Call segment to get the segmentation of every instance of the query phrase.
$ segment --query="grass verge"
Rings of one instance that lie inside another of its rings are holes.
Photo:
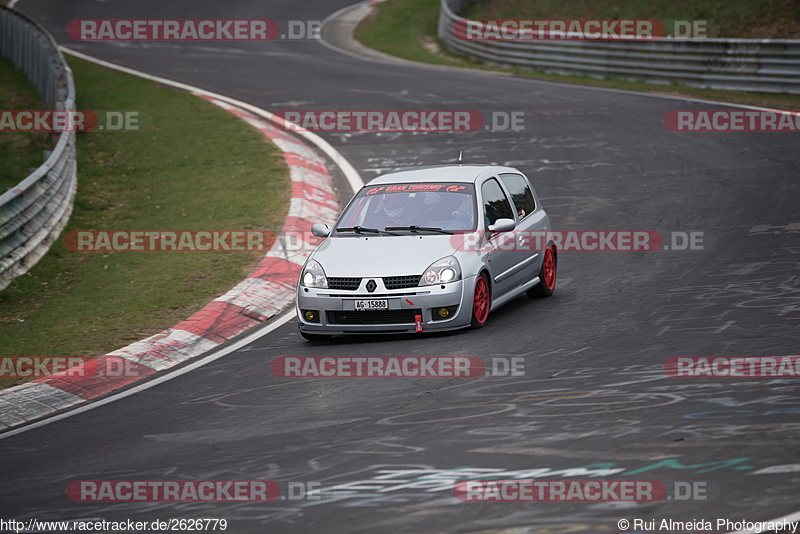
[[[255,129],[229,113],[200,98],[69,57],[75,78],[78,98],[77,109],[138,111],[150,119],[144,131],[123,133],[95,132],[77,135],[79,187],[68,230],[269,230],[278,234],[288,209],[290,182],[281,152]],[[173,326],[243,279],[265,254],[261,252],[69,252],[61,239],[27,275],[18,278],[0,294],[0,356],[98,356]],[[25,380],[0,377],[0,387],[9,387]]]
[[[489,66],[460,55],[453,54],[443,49],[436,35],[440,0],[388,0],[376,5],[377,12],[363,21],[356,30],[355,37],[368,47],[409,60],[450,66],[472,68],[482,70],[505,72],[545,80],[635,91],[647,93],[722,101],[740,104],[791,110],[800,109],[800,95],[753,93],[693,88],[681,85],[655,85],[618,79],[599,80],[583,76],[567,76],[551,74],[538,70],[529,70]],[[558,18],[548,14],[547,18]]]
[[[54,145],[48,134],[23,132],[0,132],[0,194],[15,186],[44,162],[43,151],[47,149],[51,149]],[[26,110],[41,109],[42,105],[40,98],[35,88],[20,71],[16,70],[10,60],[0,55],[0,110]]]

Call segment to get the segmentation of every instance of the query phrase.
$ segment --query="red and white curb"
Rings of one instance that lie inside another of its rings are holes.
[[[193,92],[227,110],[256,127],[267,136],[282,150],[290,171],[292,190],[289,212],[279,236],[266,256],[246,279],[190,317],[172,328],[96,359],[97,367],[104,368],[104,363],[119,369],[120,357],[130,362],[118,376],[73,376],[65,371],[5,390],[0,392],[0,431],[27,423],[106,394],[210,351],[224,342],[262,323],[293,303],[295,286],[303,264],[316,242],[303,242],[302,238],[311,241],[310,227],[315,222],[333,225],[340,210],[332,179],[324,160],[304,142],[276,128],[269,122],[237,106],[200,91]]]

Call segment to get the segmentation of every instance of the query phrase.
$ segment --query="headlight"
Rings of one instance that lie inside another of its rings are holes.
[[[328,282],[324,271],[319,263],[314,260],[309,260],[306,264],[301,274],[300,281],[300,285],[307,287],[320,288],[328,288]]]
[[[461,279],[461,272],[459,263],[454,256],[447,256],[435,262],[426,269],[420,281],[420,286],[443,284],[459,280]]]

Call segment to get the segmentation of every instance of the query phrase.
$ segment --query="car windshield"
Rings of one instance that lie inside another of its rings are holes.
[[[414,233],[446,233],[462,231],[470,231],[475,229],[475,193],[473,184],[436,182],[430,183],[396,184],[367,186],[361,189],[356,196],[349,204],[337,224],[335,235],[356,235],[364,232],[354,232],[352,228],[385,230],[388,226],[392,234],[382,232],[378,235],[390,235]]]

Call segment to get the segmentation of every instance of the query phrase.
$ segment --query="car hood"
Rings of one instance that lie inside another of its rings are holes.
[[[439,234],[421,234],[417,235],[385,236],[335,237],[326,239],[315,251],[311,257],[320,263],[327,277],[351,277],[421,275],[427,267],[437,260],[455,253],[451,240],[454,236]]]

